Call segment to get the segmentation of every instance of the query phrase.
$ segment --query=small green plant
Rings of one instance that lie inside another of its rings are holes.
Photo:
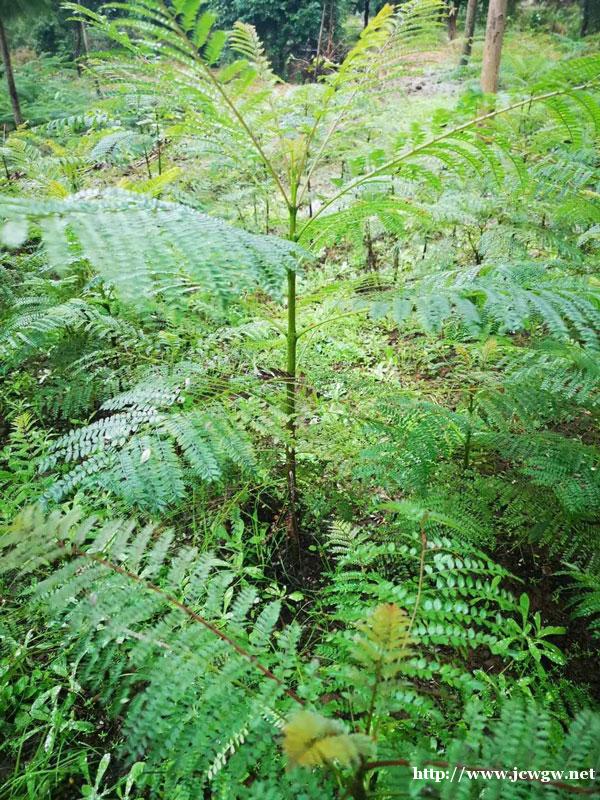
[[[135,762],[131,767],[127,775],[121,778],[113,785],[102,787],[111,761],[111,754],[105,753],[98,764],[93,782],[88,769],[83,770],[88,782],[81,785],[81,800],[108,800],[108,798],[122,800],[141,800],[140,796],[132,793],[136,784],[144,770],[144,762]]]
[[[47,435],[36,427],[36,422],[30,412],[25,411],[14,416],[7,443],[0,451],[0,489],[2,493],[2,500],[0,504],[0,518],[7,522],[14,515],[15,511],[25,503],[29,502],[39,495],[40,483],[37,465],[38,459],[45,453],[48,446]]]
[[[560,626],[543,626],[540,611],[530,615],[530,599],[526,593],[522,593],[519,600],[519,608],[521,615],[520,623],[511,618],[506,621],[506,636],[492,645],[492,651],[522,665],[522,674],[532,662],[541,673],[546,672],[542,659],[548,659],[551,663],[561,665],[565,663],[565,657],[561,650],[552,642],[547,641],[548,637],[559,636],[565,633],[566,629]]]

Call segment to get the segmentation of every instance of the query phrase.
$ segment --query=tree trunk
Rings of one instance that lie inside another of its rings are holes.
[[[82,33],[81,24],[79,23],[76,27],[76,35],[75,42],[74,59],[76,66],[78,74],[81,78],[82,72],[82,67],[80,62],[80,58],[83,44],[82,39]]]
[[[370,0],[365,0],[364,5],[364,14],[363,21],[365,29],[368,26],[370,17]]]
[[[82,71],[82,61],[81,59],[82,53],[86,61],[89,56],[89,42],[86,24],[83,20],[82,20],[77,23],[76,36],[75,59],[78,73],[81,77]]]
[[[15,126],[21,125],[23,121],[19,100],[15,83],[10,54],[6,33],[2,20],[0,18],[0,53],[4,66],[8,89],[12,107]]]
[[[591,8],[590,0],[582,0],[582,15],[581,28],[580,33],[582,37],[586,36],[589,32],[590,26],[590,6]]]
[[[481,78],[481,89],[488,94],[496,94],[498,86],[498,80],[502,50],[502,46],[507,14],[507,0],[490,0],[488,12]]]
[[[84,56],[86,62],[89,60],[90,48],[88,33],[88,29],[85,21],[81,20],[79,23],[80,29],[81,45],[82,43]],[[97,97],[102,97],[102,93],[98,79],[95,75],[94,78],[94,83]],[[78,70],[80,65],[78,62]]]
[[[465,32],[465,39],[462,53],[460,61],[460,66],[466,66],[469,62],[471,54],[477,13],[477,0],[468,0],[466,13]]]
[[[317,50],[315,60],[315,65],[314,69],[315,79],[318,79],[319,75],[320,60],[321,56],[323,35],[324,29],[326,9],[326,3],[323,4],[319,31],[317,45]]]
[[[448,10],[447,23],[448,37],[449,41],[455,41],[457,34],[457,20],[458,8],[454,3],[450,3]]]
[[[600,4],[595,0],[581,0],[581,19],[580,36],[584,37],[591,34],[600,32]]]
[[[80,25],[81,37],[83,46],[83,50],[86,60],[89,56],[89,43],[87,27],[85,21],[81,20],[79,24]]]
[[[331,59],[333,55],[336,25],[337,24],[336,11],[336,4],[334,0],[330,0],[329,9],[328,37],[327,50],[327,57]]]

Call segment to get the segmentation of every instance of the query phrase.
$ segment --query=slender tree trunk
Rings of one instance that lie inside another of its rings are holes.
[[[315,60],[315,79],[319,78],[320,57],[321,57],[322,44],[324,29],[326,9],[326,5],[324,2],[323,4],[319,32],[318,36],[317,49]]]
[[[89,41],[87,27],[85,21],[81,20],[79,23],[80,27],[81,39],[83,47],[83,50],[86,60],[89,56],[89,52],[90,50],[89,45]]]
[[[488,94],[495,94],[497,91],[503,39],[506,22],[507,10],[507,0],[490,0],[488,12],[481,79],[481,89]]]
[[[82,71],[81,57],[82,53],[86,60],[89,55],[89,42],[86,23],[82,20],[77,23],[76,29],[75,59],[78,73],[81,77]]]
[[[331,58],[333,51],[333,44],[335,36],[336,19],[335,8],[335,2],[332,0],[330,0],[329,7],[328,39],[327,48],[327,54],[328,58]]]
[[[15,126],[21,125],[23,121],[18,95],[15,83],[10,54],[5,28],[0,18],[0,53],[4,66],[8,89],[12,107]]]
[[[466,66],[469,62],[471,54],[475,28],[477,13],[477,4],[478,0],[468,0],[466,13],[465,32],[465,39],[462,53],[460,61],[460,66]]]
[[[590,15],[590,0],[582,0],[582,17],[580,35],[583,37],[587,35],[589,31]]]
[[[448,36],[449,41],[455,41],[457,34],[457,20],[458,8],[452,1],[449,5],[448,10],[447,24]]]
[[[370,18],[370,0],[364,0],[364,10],[363,21],[365,29],[368,26]]]
[[[85,60],[88,61],[90,52],[90,46],[89,42],[88,29],[85,21],[81,20],[79,24],[80,34]],[[102,95],[98,78],[94,75],[94,83],[97,97],[101,97]]]
[[[76,66],[79,77],[82,73],[82,66],[81,68],[80,58],[82,50],[82,41],[81,24],[76,24],[75,42],[74,59]]]

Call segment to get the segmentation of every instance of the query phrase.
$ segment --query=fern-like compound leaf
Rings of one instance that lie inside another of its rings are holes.
[[[262,287],[276,296],[280,296],[286,271],[295,270],[303,252],[299,247],[276,237],[253,235],[183,205],[155,200],[125,190],[108,190],[102,193],[84,192],[63,201],[42,201],[5,197],[0,202],[0,215],[10,219],[29,219],[39,227],[49,261],[60,273],[81,253],[104,279],[115,285],[123,297],[133,304],[158,294],[169,298],[200,289],[218,301],[225,302],[246,290]]]

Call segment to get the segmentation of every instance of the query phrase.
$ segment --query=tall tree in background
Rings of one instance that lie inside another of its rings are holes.
[[[6,27],[9,21],[25,13],[32,14],[49,8],[47,0],[0,0],[0,54],[2,58],[7,85],[12,107],[15,126],[22,124],[23,120],[21,112],[18,94],[15,82]]]
[[[600,3],[596,0],[582,0],[582,16],[580,33],[582,37],[600,31]]]
[[[380,11],[385,4],[385,0],[376,0],[375,2],[372,0],[361,0],[357,3],[352,3],[350,8],[353,8],[355,13],[362,13],[363,17],[363,26],[366,28],[372,16]],[[344,7],[342,2],[342,8]]]
[[[582,37],[587,35],[589,26],[589,15],[590,17],[589,8],[589,0],[582,0],[582,15],[581,30],[580,32]]]
[[[498,87],[498,80],[502,51],[502,47],[507,15],[507,0],[490,0],[489,4],[483,58],[483,63],[481,77],[481,88],[486,93],[495,94]]]
[[[460,63],[461,66],[466,66],[468,63],[471,55],[477,12],[477,0],[468,0],[466,12],[465,31],[465,38]]]
[[[363,17],[363,23],[365,28],[366,28],[369,22],[370,16],[370,0],[365,0],[364,4]]]
[[[447,23],[448,37],[449,41],[455,41],[457,34],[458,3],[451,0],[447,4]]]

